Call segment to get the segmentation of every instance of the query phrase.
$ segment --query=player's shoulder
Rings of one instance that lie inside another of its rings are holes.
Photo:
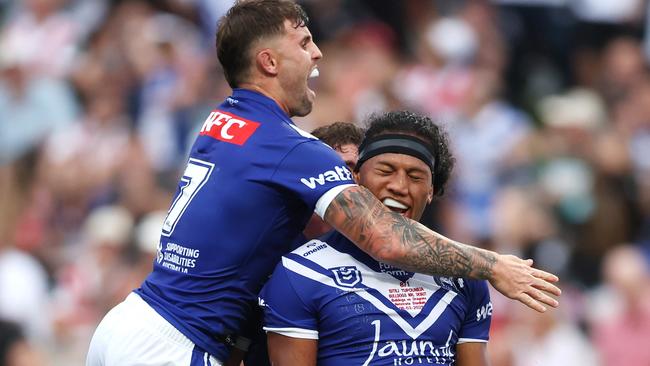
[[[285,145],[289,151],[306,156],[320,156],[324,158],[327,156],[338,157],[338,154],[328,145],[310,133],[302,129],[293,123],[287,122],[280,126],[285,130],[283,134],[285,138]]]
[[[325,145],[322,147],[329,147],[321,141],[315,136],[299,127],[292,122],[287,124],[288,127],[294,131],[292,132],[302,137],[304,142],[314,142],[320,145]]]
[[[298,256],[297,257],[310,259],[310,257],[321,251],[329,248],[330,247],[327,242],[320,239],[312,239],[299,246],[299,247],[290,252],[290,255],[285,255],[285,257],[289,258]]]
[[[349,252],[350,241],[337,231],[333,230],[317,238],[307,241],[283,257],[290,260],[297,260],[303,263],[311,265],[312,263],[316,267],[322,267],[324,262],[328,262],[333,256],[338,257]]]
[[[316,137],[296,126],[290,118],[273,102],[253,93],[248,93],[243,96],[241,92],[235,95],[228,97],[208,114],[201,127],[200,135],[207,135],[221,141],[243,145],[248,139],[268,142],[266,143],[281,142],[286,145],[289,140],[293,140],[291,145],[312,141],[319,141]]]

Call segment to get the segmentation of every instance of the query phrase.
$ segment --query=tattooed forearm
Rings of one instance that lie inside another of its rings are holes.
[[[439,268],[441,274],[446,274],[451,270],[453,276],[466,277],[482,279],[489,279],[492,274],[492,269],[496,261],[495,254],[478,248],[458,243],[441,235],[431,231],[419,223],[410,222],[418,227],[418,231],[421,235],[421,239],[414,244],[406,243],[401,243],[404,245],[410,245],[417,251],[431,255],[416,256],[414,260],[416,260],[419,267],[424,267]]]
[[[325,220],[353,241],[362,249],[377,259],[409,271],[458,277],[467,277],[481,279],[490,279],[496,259],[494,253],[455,242],[426,228],[422,225],[389,210],[382,204],[366,189],[361,186],[345,190],[333,200],[325,215]]]

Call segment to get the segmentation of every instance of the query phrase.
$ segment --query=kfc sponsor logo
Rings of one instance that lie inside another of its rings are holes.
[[[315,189],[317,185],[322,186],[327,182],[348,181],[352,181],[352,174],[350,170],[345,166],[335,166],[334,170],[330,170],[320,174],[316,177],[303,178],[302,177],[300,181],[310,189]]]
[[[247,120],[240,117],[234,116],[221,111],[212,111],[204,123],[200,132],[200,135],[207,135],[219,140],[239,145],[243,145],[259,126],[259,123]]]

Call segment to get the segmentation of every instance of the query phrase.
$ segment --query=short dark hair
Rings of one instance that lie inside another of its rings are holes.
[[[284,20],[290,20],[296,28],[308,25],[308,18],[302,7],[294,2],[283,0],[239,0],[220,20],[216,35],[216,46],[217,56],[222,66],[225,78],[232,88],[236,88],[244,79],[251,65],[250,51],[253,44],[258,40],[264,37],[283,34],[285,30],[284,25]]]
[[[350,122],[334,122],[332,124],[320,127],[312,131],[312,134],[333,148],[337,149],[346,144],[352,144],[358,147],[362,142],[364,135],[363,129]]]
[[[435,161],[433,177],[434,196],[442,196],[444,193],[444,189],[454,167],[455,161],[450,151],[448,137],[446,133],[428,117],[408,111],[392,111],[387,113],[371,115],[366,122],[367,128],[364,139],[368,139],[385,134],[405,134],[414,136],[421,139],[427,144],[432,146],[435,153],[434,157]]]

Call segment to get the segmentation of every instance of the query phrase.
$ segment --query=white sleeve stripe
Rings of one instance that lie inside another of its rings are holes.
[[[319,339],[318,335],[318,331],[306,329],[298,328],[283,328],[263,327],[264,331],[276,333],[289,337],[293,338],[310,339],[315,339],[315,340]]]
[[[345,185],[340,185],[333,188],[323,194],[319,199],[316,204],[315,211],[316,214],[323,219],[327,209],[334,198],[341,192],[348,187],[357,186],[356,184],[343,184]]]
[[[482,339],[464,338],[459,338],[457,344],[468,343],[488,343],[488,340]]]

